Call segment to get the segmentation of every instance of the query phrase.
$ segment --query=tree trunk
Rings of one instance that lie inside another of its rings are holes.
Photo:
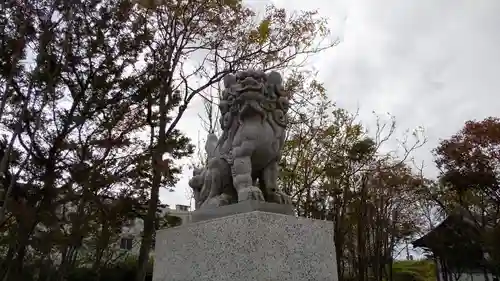
[[[73,245],[69,245],[66,250],[64,254],[62,256],[62,260],[58,270],[56,280],[60,281],[64,281],[68,273],[71,269],[73,269],[78,253],[78,246]]]
[[[486,281],[489,281],[490,278],[489,277],[488,271],[484,268],[483,269],[484,280]]]
[[[51,205],[53,195],[51,194],[56,176],[54,173],[55,169],[53,164],[52,157],[49,158],[49,163],[46,167],[46,171],[48,171],[44,177],[44,184],[45,194],[39,205],[34,211],[33,217],[29,218],[28,222],[19,221],[18,234],[17,255],[11,262],[8,267],[3,281],[18,280],[17,276],[22,272],[26,250],[33,232],[38,224],[40,213],[49,209]]]
[[[87,203],[87,196],[89,196],[89,189],[88,187],[83,190],[83,194],[78,203],[77,212],[77,217],[73,225],[70,237],[70,241],[66,255],[63,255],[61,263],[56,280],[63,281],[70,270],[73,269],[78,253],[79,249],[82,244],[82,240],[85,235],[82,231],[82,227],[86,216],[85,211],[85,207]]]
[[[10,266],[10,264],[13,260],[15,252],[15,243],[14,245],[11,243],[8,250],[7,255],[3,258],[2,263],[0,266],[0,280],[4,280],[4,277],[7,275],[8,269]]]
[[[367,184],[366,179],[362,181],[361,194],[359,203],[357,230],[357,241],[358,271],[357,269],[358,276],[357,280],[362,281],[366,280],[367,267],[366,262],[366,243],[365,239],[366,231],[366,225],[365,221],[366,217],[366,195]]]
[[[344,249],[343,236],[340,230],[340,216],[336,215],[336,219],[334,223],[334,241],[336,253],[336,256],[337,270],[339,281],[343,281],[344,277],[344,270],[343,261],[344,257],[343,255]]]
[[[15,129],[15,130],[10,140],[8,145],[4,151],[4,154],[0,162],[0,178],[4,177],[8,172],[9,161],[11,157],[11,154],[15,140],[22,131],[22,117],[24,117],[24,108]],[[7,206],[12,189],[15,184],[16,180],[16,176],[12,175],[12,177],[9,184],[4,192],[3,199],[3,203],[0,207],[0,224],[4,223],[6,212]],[[21,168],[25,165],[23,164]]]
[[[18,280],[22,280],[21,272],[24,264],[24,260],[26,252],[26,247],[28,243],[29,239],[29,235],[22,235],[22,239],[20,241],[19,246],[17,249],[17,254],[16,256],[9,265],[6,271],[3,281]]]
[[[158,143],[154,147],[154,128],[152,125],[151,136],[151,152],[153,172],[153,177],[151,191],[151,195],[148,206],[147,214],[144,223],[144,227],[138,262],[136,281],[144,281],[146,276],[146,269],[149,259],[149,255],[152,244],[153,236],[155,229],[156,213],[159,201],[159,191],[162,180],[163,173],[162,169],[163,165],[163,156],[165,152],[167,116],[168,110],[166,102],[166,98],[171,96],[171,88],[161,90],[159,104],[159,120]]]
[[[159,190],[162,176],[160,172],[158,167],[157,167],[153,173],[153,182],[151,192],[151,196],[146,217],[144,223],[143,237],[142,238],[138,263],[138,268],[136,281],[144,281],[146,274],[146,268],[152,243],[152,237],[155,230],[155,226],[156,212],[158,204],[159,198]],[[154,155],[155,162],[162,160],[156,155]],[[158,166],[158,164],[153,165]]]
[[[95,276],[95,281],[96,281],[100,280],[101,268],[102,268],[101,264],[103,256],[104,256],[104,252],[109,244],[110,236],[110,232],[108,228],[108,226],[105,220],[102,224],[102,231],[101,235],[98,240],[96,249],[95,258],[95,259],[92,266],[92,271],[96,273]]]

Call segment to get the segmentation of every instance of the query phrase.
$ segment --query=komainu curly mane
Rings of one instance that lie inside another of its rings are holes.
[[[286,204],[290,203],[289,197],[280,191],[277,185],[278,169],[278,164],[284,142],[287,120],[286,116],[289,106],[289,98],[283,90],[281,74],[275,72],[265,73],[261,71],[248,70],[224,77],[225,89],[222,94],[222,98],[219,105],[221,115],[220,124],[223,132],[214,149],[207,150],[207,154],[211,155],[206,168],[197,171],[190,183],[195,192],[197,207],[202,208],[230,204],[247,200],[258,200]],[[216,137],[210,134],[210,138],[213,143]]]

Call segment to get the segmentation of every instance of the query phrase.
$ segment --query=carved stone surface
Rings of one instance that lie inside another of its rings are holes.
[[[334,231],[332,222],[299,218],[293,216],[257,211],[238,214],[186,225],[180,227],[161,230],[157,232],[153,281],[303,281],[307,280],[322,281],[338,281],[333,236]]]
[[[193,177],[189,183],[195,193],[196,209],[208,209],[250,200],[266,201],[281,204],[291,204],[291,199],[278,188],[277,181],[279,170],[278,165],[284,142],[287,120],[286,116],[289,106],[289,98],[283,90],[283,83],[281,75],[276,72],[265,73],[261,71],[248,70],[224,77],[224,90],[219,105],[222,134],[219,139],[215,134],[209,134],[205,148],[208,158],[206,167],[193,171]]]
[[[258,211],[280,214],[290,215],[294,216],[294,210],[292,205],[286,204],[279,204],[261,201],[251,200],[240,202],[226,206],[222,206],[218,208],[199,210],[195,211],[191,213],[191,222],[197,222],[238,214],[249,212]]]

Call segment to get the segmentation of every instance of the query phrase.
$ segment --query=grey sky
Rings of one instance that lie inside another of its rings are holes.
[[[388,112],[395,116],[400,130],[411,129],[423,125],[429,143],[415,154],[417,160],[424,161],[426,174],[433,177],[436,173],[430,151],[441,138],[445,138],[458,131],[466,120],[498,115],[500,100],[496,93],[500,86],[500,0],[403,0],[310,0],[273,0],[276,5],[291,10],[318,9],[321,15],[329,18],[332,31],[342,39],[338,46],[316,58],[311,62],[318,71],[320,80],[324,82],[331,98],[341,107],[354,111],[359,107],[361,120],[369,127],[373,124],[374,118],[371,111],[381,114]],[[162,201],[172,205],[189,203],[187,179],[191,172],[186,170],[174,193],[162,192],[161,197]],[[197,112],[201,110],[201,101],[197,100],[182,121],[180,126],[196,143],[200,129]],[[268,1],[250,0],[252,6],[263,7]]]

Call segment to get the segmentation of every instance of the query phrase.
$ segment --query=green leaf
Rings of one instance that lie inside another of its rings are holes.
[[[270,31],[270,23],[271,23],[269,19],[264,19],[260,24],[258,28],[259,37],[259,41],[261,45],[262,44],[268,39]]]

